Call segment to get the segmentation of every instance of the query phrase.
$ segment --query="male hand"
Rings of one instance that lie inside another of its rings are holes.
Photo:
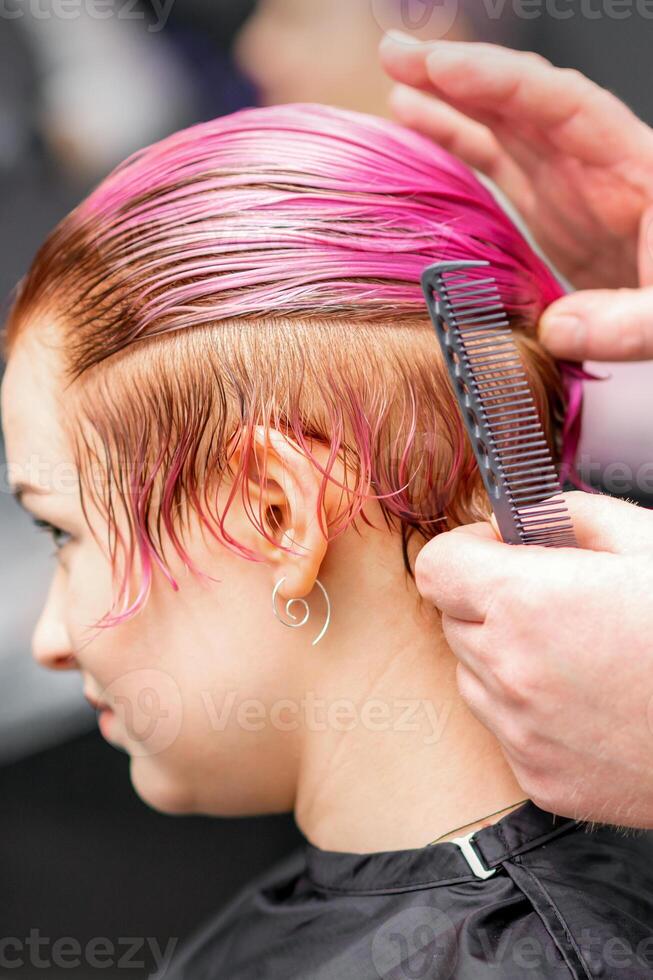
[[[466,526],[433,538],[418,554],[415,572],[419,592],[441,610],[446,639],[459,660],[458,679],[461,694],[477,718],[497,736],[523,790],[538,806],[563,816],[653,829],[653,513],[629,503],[602,496],[577,492],[565,494],[581,548],[575,550],[502,544],[489,523]]]
[[[573,360],[639,360],[653,357],[653,131],[617,98],[574,70],[557,68],[539,55],[481,43],[445,41],[419,42],[387,34],[381,45],[381,63],[398,84],[391,93],[391,107],[401,122],[428,135],[470,165],[489,176],[519,210],[543,250],[578,289],[602,291],[574,293],[552,305],[542,319],[540,335],[545,346],[557,357]]]

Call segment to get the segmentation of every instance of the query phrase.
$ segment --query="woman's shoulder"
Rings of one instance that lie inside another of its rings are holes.
[[[460,845],[451,843],[413,850],[358,855],[323,851],[308,845],[288,856],[251,882],[224,910],[211,919],[181,951],[160,980],[382,980],[427,980],[522,980],[526,976],[556,980],[602,978],[645,980],[653,975],[653,833],[624,833],[608,827],[588,829],[569,820],[560,824],[531,805],[478,834],[472,847],[481,864],[474,870]]]
[[[300,877],[305,868],[305,853],[303,848],[299,848],[279,860],[244,886],[228,904],[198,926],[194,933],[183,943],[171,963],[165,968],[165,972],[156,976],[153,980],[199,980],[217,977],[233,977],[225,968],[231,952],[235,952],[235,947],[240,948],[240,936],[249,919],[251,908],[256,906],[259,896],[278,889],[284,890]]]

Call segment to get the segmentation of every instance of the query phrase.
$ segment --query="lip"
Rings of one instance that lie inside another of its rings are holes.
[[[102,735],[103,735],[105,739],[110,740],[110,734],[112,719],[114,715],[112,710],[106,706],[100,708],[100,711],[98,721],[98,726]]]
[[[84,691],[83,695],[87,701],[95,711],[100,712],[104,710],[109,708],[109,706],[93,697],[88,691]]]
[[[97,713],[97,721],[99,729],[104,738],[108,741],[114,742],[114,739],[110,735],[114,713],[113,709],[107,704],[98,700],[88,691],[84,689],[83,695],[86,700]]]

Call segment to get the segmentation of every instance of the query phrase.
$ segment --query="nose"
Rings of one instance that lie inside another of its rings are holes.
[[[45,604],[32,634],[32,656],[41,666],[54,670],[80,669],[74,655],[63,615],[63,591],[61,578],[58,571],[52,580]]]

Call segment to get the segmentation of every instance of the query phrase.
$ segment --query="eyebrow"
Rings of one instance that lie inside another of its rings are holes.
[[[24,482],[20,482],[10,488],[12,495],[16,501],[23,509],[27,509],[23,501],[23,496],[26,494],[44,495],[48,494],[48,491],[42,488]]]

